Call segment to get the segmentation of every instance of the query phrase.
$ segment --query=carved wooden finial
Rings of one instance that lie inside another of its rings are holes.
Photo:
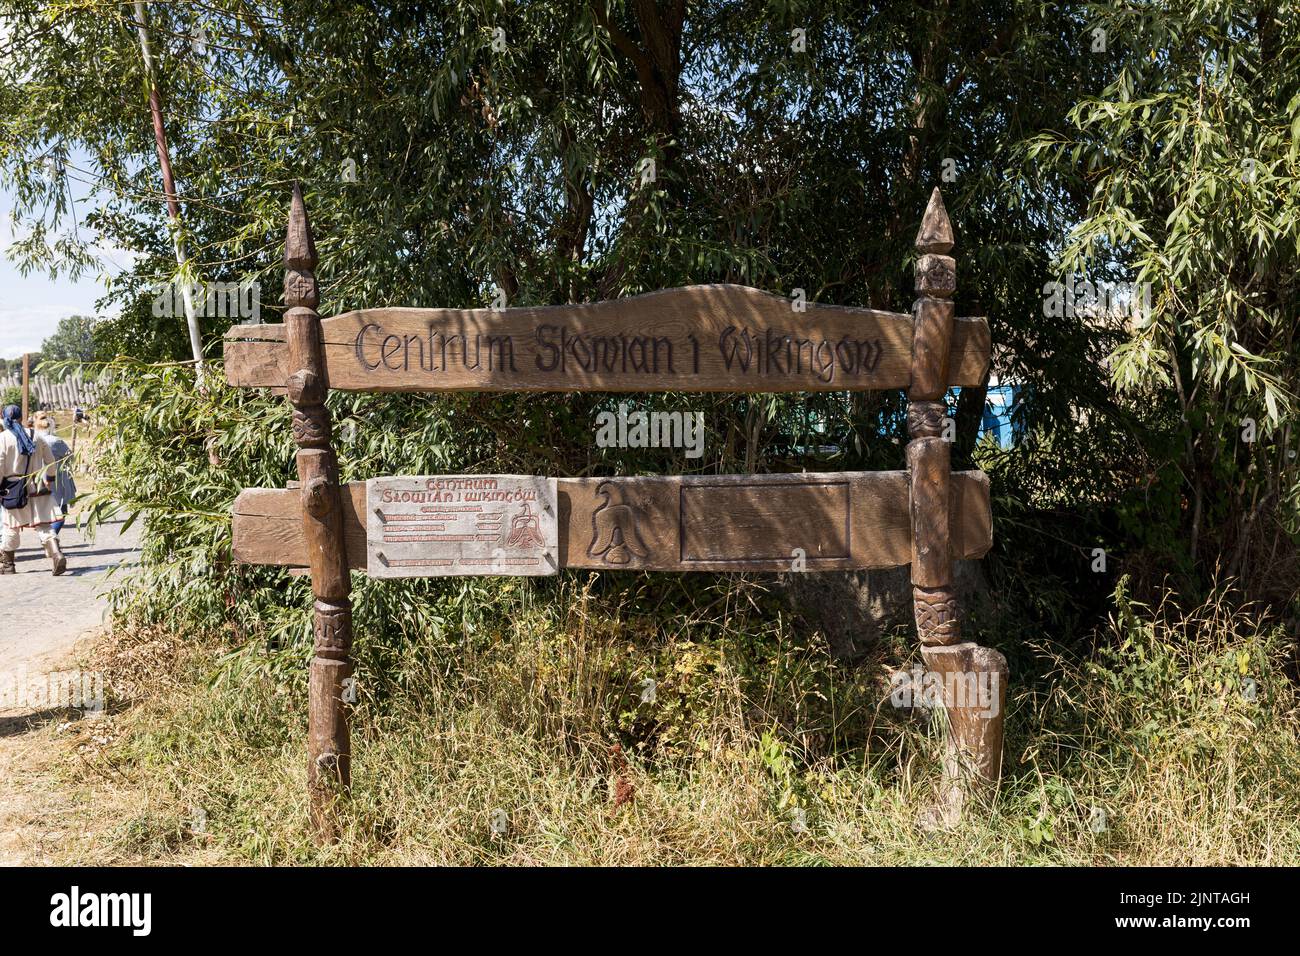
[[[295,181],[287,230],[285,252],[285,262],[290,268],[305,271],[313,271],[319,263],[300,185]]]
[[[285,249],[285,261],[284,302],[287,307],[315,309],[319,303],[318,285],[314,272],[318,259],[300,187],[295,182],[288,222]]]
[[[939,188],[935,187],[931,196],[915,241],[916,248],[923,253],[936,253],[943,254],[949,252],[954,246],[953,232]]]

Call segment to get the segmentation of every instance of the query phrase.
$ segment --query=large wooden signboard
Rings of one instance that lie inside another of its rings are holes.
[[[536,576],[554,574],[559,570],[556,480],[530,476],[498,475],[452,476],[374,478],[366,482],[366,571],[372,577],[441,576],[491,574]]]
[[[911,380],[914,324],[912,315],[849,307],[809,304],[798,310],[792,300],[736,285],[707,285],[667,290],[627,299],[537,308],[469,309],[375,308],[346,313],[321,320],[323,356],[331,389],[401,391],[713,391],[768,392],[906,388]],[[239,325],[227,332],[225,346],[226,378],[235,385],[283,388],[289,370],[283,325]],[[988,325],[982,317],[954,321],[948,385],[981,386],[990,351]]]
[[[315,647],[309,677],[308,784],[312,817],[322,841],[338,836],[334,802],[349,789],[351,751],[344,691],[351,673],[351,576],[353,569],[383,577],[479,573],[548,574],[562,568],[655,571],[825,571],[910,565],[915,625],[927,665],[947,677],[993,676],[1002,693],[993,709],[945,697],[949,731],[942,814],[957,813],[967,786],[989,786],[1000,775],[1006,662],[1000,653],[963,639],[951,562],[984,555],[992,541],[988,479],[978,472],[952,473],[946,398],[949,387],[983,387],[991,353],[986,320],[955,317],[956,268],[953,235],[940,192],[934,190],[916,238],[916,300],[911,314],[809,304],[734,285],[693,286],[608,302],[494,310],[376,308],[320,318],[315,247],[300,190],[295,186],[286,239],[285,324],[234,327],[225,338],[225,373],[230,384],[281,390],[292,402],[299,488],[243,490],[235,503],[232,527],[236,560],[311,569]],[[907,389],[906,472],[562,478],[493,475],[386,478],[340,486],[326,399],[329,389],[380,391],[714,391],[769,392]]]

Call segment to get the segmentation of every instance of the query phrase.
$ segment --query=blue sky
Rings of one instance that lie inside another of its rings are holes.
[[[55,330],[60,319],[73,314],[96,315],[94,304],[104,293],[104,288],[96,274],[83,275],[77,282],[63,276],[52,279],[45,272],[23,276],[9,259],[7,253],[15,238],[10,217],[13,207],[12,194],[0,185],[0,358],[14,358],[28,351],[38,351],[43,340]],[[102,255],[104,269],[111,273],[121,269],[129,260],[125,253],[109,251]],[[78,213],[88,208],[86,190],[74,184]],[[83,236],[88,232],[83,222],[77,225]]]

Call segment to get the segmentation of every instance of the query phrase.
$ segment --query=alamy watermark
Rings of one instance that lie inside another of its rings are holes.
[[[605,410],[596,415],[596,445],[601,448],[617,447],[622,448],[685,448],[685,458],[701,458],[704,450],[704,412],[629,411],[626,402],[619,404],[617,413]]]
[[[196,317],[237,319],[245,323],[259,323],[261,313],[261,282],[248,280],[240,282],[155,283],[151,288],[153,295],[151,312],[153,317],[185,318],[187,299],[192,303]]]
[[[904,709],[934,709],[945,707],[976,710],[979,716],[991,718],[997,716],[1001,707],[1000,673],[996,671],[958,671],[948,672],[928,671],[918,666],[909,670],[898,670],[891,675],[891,688],[890,701],[894,706]]]
[[[0,710],[51,710],[77,707],[89,714],[102,714],[105,704],[102,672],[77,670],[46,673],[29,673],[24,667],[14,671],[0,671]]]
[[[1092,281],[1071,274],[1064,282],[1050,281],[1043,286],[1043,313],[1045,317],[1099,317],[1130,318],[1141,321],[1148,319],[1152,314],[1151,299],[1151,283]]]
[[[148,892],[83,892],[78,885],[72,885],[69,891],[53,894],[50,899],[51,910],[49,920],[50,926],[59,928],[96,927],[128,927],[136,937],[150,936],[151,928],[152,894]]]

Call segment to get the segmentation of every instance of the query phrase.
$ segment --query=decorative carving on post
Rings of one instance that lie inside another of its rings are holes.
[[[915,584],[914,589],[914,611],[918,634],[923,646],[941,646],[957,643],[960,637],[959,607],[951,588],[928,588]]]
[[[289,353],[288,396],[294,407],[293,419],[305,541],[307,545],[314,598],[314,654],[310,665],[308,771],[310,810],[319,841],[328,842],[339,835],[333,803],[350,788],[350,746],[346,707],[343,698],[344,682],[351,675],[350,650],[352,637],[349,570],[343,528],[336,459],[331,444],[331,427],[325,400],[328,390],[322,342],[318,287],[314,272],[318,259],[300,188],[295,184],[288,224],[285,253],[285,335]]]
[[[906,454],[910,477],[913,547],[911,571],[916,625],[926,665],[942,678],[948,727],[942,800],[937,810],[941,822],[952,823],[959,815],[967,795],[974,789],[995,785],[1001,770],[1003,714],[1007,669],[1005,659],[997,651],[962,641],[959,608],[952,580],[952,550],[949,524],[951,484],[950,442],[943,435],[954,319],[955,259],[948,254],[954,247],[954,236],[939,189],[932,192],[917,238],[915,319],[908,417],[909,441]]]
[[[908,419],[910,441],[906,453],[910,476],[913,535],[912,576],[920,637],[923,644],[956,644],[960,639],[960,624],[952,614],[940,629],[929,609],[939,606],[956,608],[952,585],[948,519],[950,488],[950,443],[942,437],[954,310],[955,260],[947,254],[954,246],[951,227],[938,188],[934,189],[915,242],[920,255],[916,268],[916,291],[920,294],[914,305],[914,336]]]

